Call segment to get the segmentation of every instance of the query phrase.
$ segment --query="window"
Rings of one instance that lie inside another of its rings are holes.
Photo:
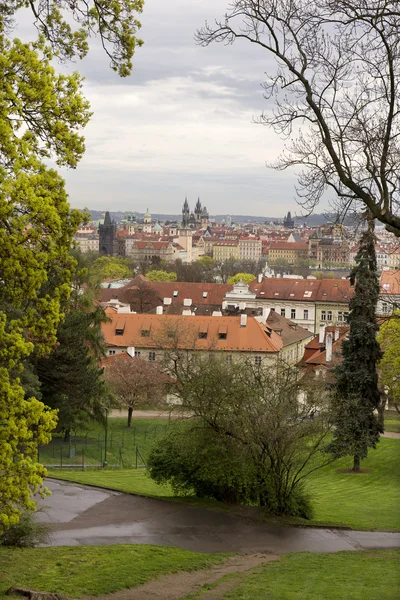
[[[280,313],[282,317],[286,317],[285,316],[286,313],[285,308],[281,308],[281,309]]]
[[[156,359],[156,352],[149,352],[149,356],[148,357],[149,361],[155,361]]]
[[[344,316],[342,311],[341,313],[339,310],[338,315],[338,321],[341,322],[344,320]]]
[[[141,332],[142,337],[149,337],[150,335],[150,331],[147,329],[143,329]]]
[[[109,355],[115,355],[116,351],[114,350],[109,350]]]
[[[271,312],[275,312],[275,308],[271,308]]]
[[[218,336],[220,340],[226,340],[227,338],[227,333],[225,332],[219,332]]]
[[[140,357],[141,353],[140,351],[135,351],[134,355],[136,356],[134,357],[138,357],[136,358]]]
[[[304,314],[303,316],[304,320],[308,320],[309,316],[309,312],[308,309],[304,309]]]
[[[227,354],[225,358],[226,358],[227,365],[228,364],[229,366],[232,362],[232,355],[228,354],[228,356]]]
[[[115,335],[118,336],[122,336],[124,332],[123,329],[116,329],[115,331]]]
[[[332,321],[332,311],[327,311],[327,319],[328,321]]]
[[[326,311],[321,311],[321,319],[322,321],[326,321]]]
[[[344,319],[347,323],[349,316],[349,312],[345,312],[344,315]]]
[[[296,317],[296,309],[291,309],[291,319],[295,319]]]
[[[383,302],[382,305],[382,311],[383,313],[387,313],[389,312],[389,308],[387,303],[385,302]]]
[[[262,361],[262,357],[260,356],[255,356],[255,364],[256,366],[260,366]]]
[[[200,338],[198,339],[207,339],[207,331],[199,331],[198,337]]]

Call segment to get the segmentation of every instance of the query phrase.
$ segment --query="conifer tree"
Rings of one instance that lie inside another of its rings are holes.
[[[332,406],[335,431],[330,450],[337,456],[353,455],[354,459],[353,471],[360,471],[360,461],[367,457],[368,449],[375,447],[382,429],[375,414],[380,402],[377,365],[382,355],[377,338],[376,310],[379,294],[379,288],[373,222],[369,222],[368,230],[362,235],[355,266],[350,275],[351,284],[355,286],[355,291],[350,303],[350,312],[349,317],[350,331],[348,339],[342,343],[343,361],[335,370],[335,382]]]

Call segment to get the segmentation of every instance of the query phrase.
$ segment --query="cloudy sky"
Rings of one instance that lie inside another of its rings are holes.
[[[266,161],[275,159],[282,147],[282,142],[273,132],[262,126],[252,123],[252,119],[268,108],[260,85],[270,57],[244,41],[231,46],[216,45],[206,48],[197,47],[193,39],[195,29],[223,14],[229,0],[146,0],[140,35],[146,43],[135,53],[133,74],[122,81],[108,66],[108,60],[97,43],[93,43],[90,55],[75,67],[86,76],[84,91],[95,113],[85,131],[87,151],[77,170],[64,172],[72,206],[101,209],[144,211],[148,206],[151,212],[179,213],[186,195],[192,208],[198,195],[211,214],[240,214],[282,216],[286,211],[301,212],[295,201],[294,174],[277,172],[265,167]]]

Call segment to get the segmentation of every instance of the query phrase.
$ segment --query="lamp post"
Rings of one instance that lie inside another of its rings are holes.
[[[105,430],[105,434],[104,447],[105,445],[104,456],[103,467],[107,467],[107,451],[108,431],[108,417],[109,409],[107,406],[105,409],[106,413]]]

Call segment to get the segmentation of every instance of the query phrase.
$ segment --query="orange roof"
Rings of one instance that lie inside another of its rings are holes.
[[[241,317],[215,317],[202,316],[196,317],[179,315],[137,314],[118,314],[112,309],[105,309],[110,321],[102,324],[102,332],[107,346],[126,348],[130,346],[142,348],[156,349],[169,347],[190,350],[223,351],[248,351],[274,354],[279,352],[282,347],[282,339],[270,328],[260,323],[252,317],[247,318],[246,326],[241,326]],[[121,334],[116,334],[117,328]],[[144,330],[149,333],[143,335]],[[208,335],[203,336],[206,331]]]
[[[400,295],[400,270],[385,270],[387,271],[382,271],[380,281],[381,293],[385,294],[394,295]]]
[[[317,301],[327,301],[348,303],[352,295],[353,291],[349,280],[335,279],[309,280],[282,278],[264,278],[260,284],[256,280],[252,281],[249,285],[250,290],[255,293],[259,299],[289,300],[310,302]]]
[[[274,249],[278,250],[282,249],[295,250],[308,250],[308,244],[304,242],[297,242],[277,241],[271,241],[269,244],[269,248],[274,250]]]

